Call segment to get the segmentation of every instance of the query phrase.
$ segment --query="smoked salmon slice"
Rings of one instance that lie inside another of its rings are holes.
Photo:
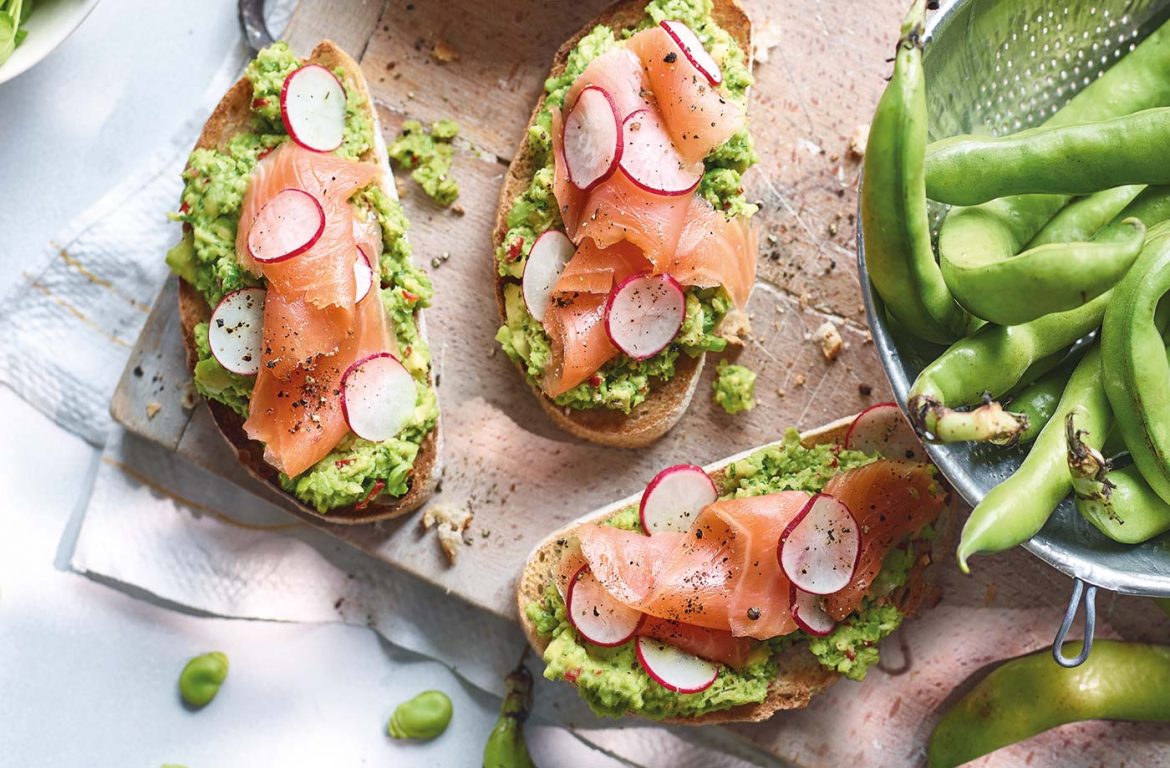
[[[261,365],[268,373],[281,380],[287,380],[298,367],[313,372],[324,357],[336,354],[352,333],[353,313],[349,308],[334,306],[319,308],[312,305],[299,296],[291,298],[279,291],[271,290],[267,294],[264,308]]]
[[[676,249],[686,224],[693,191],[679,195],[665,196],[652,193],[640,187],[630,180],[623,170],[619,169],[608,179],[590,191],[579,214],[575,242],[591,237],[599,247],[606,248],[624,240],[640,248],[647,257],[656,264],[666,262]]]
[[[735,637],[728,631],[713,629],[650,616],[644,614],[636,630],[636,635],[650,637],[670,644],[686,652],[737,668],[745,665],[758,645],[752,638]],[[563,553],[557,567],[555,577],[556,585],[563,600],[567,594],[571,580],[587,562],[581,552],[579,540],[573,538]]]
[[[290,141],[281,145],[258,163],[250,179],[243,199],[236,243],[237,257],[244,268],[268,281],[270,291],[274,289],[289,296],[300,294],[309,302],[320,307],[331,305],[352,308],[354,297],[353,257],[356,244],[354,233],[354,214],[348,202],[352,195],[378,178],[380,170],[371,164],[309,151]],[[247,240],[253,222],[266,203],[282,191],[291,188],[300,189],[312,195],[321,205],[325,215],[325,228],[317,243],[300,255],[283,262],[258,263],[249,252]]]
[[[543,390],[549,397],[555,397],[571,389],[587,379],[618,354],[605,329],[604,318],[607,295],[579,293],[554,298],[543,323],[550,340],[552,359],[543,383]]]
[[[651,264],[637,247],[630,243],[623,241],[603,249],[598,247],[592,239],[584,239],[567,264],[553,290],[553,297],[576,293],[609,294],[616,284],[633,274],[650,270]]]
[[[578,532],[582,554],[600,583],[618,600],[652,616],[762,640],[790,633],[796,626],[788,606],[789,582],[778,562],[775,551],[782,531],[808,501],[808,493],[789,491],[761,496],[722,500],[703,508],[689,534],[657,533],[651,536],[584,525]]]
[[[249,404],[249,416],[244,425],[247,436],[265,443],[265,461],[291,477],[299,475],[325,457],[349,431],[340,408],[340,378],[354,361],[371,354],[392,349],[393,342],[378,291],[372,290],[355,308],[356,325],[345,333],[344,338],[337,352],[320,358],[313,369],[296,368],[283,380],[262,363]]]
[[[850,583],[843,589],[825,598],[825,609],[832,618],[839,621],[859,607],[863,598],[881,569],[883,561],[890,549],[909,535],[935,520],[947,503],[947,492],[937,479],[932,466],[917,462],[882,460],[834,477],[823,491],[841,500],[852,512],[862,533],[858,566]]]
[[[563,118],[561,112],[554,108],[552,112],[552,141],[554,160],[554,197],[557,201],[559,212],[567,234],[571,240],[578,243],[577,230],[587,194],[569,181],[563,146]]]
[[[790,583],[778,561],[777,550],[782,533],[811,497],[805,492],[786,491],[760,496],[719,500],[703,509],[688,533],[662,532],[649,535],[589,523],[576,529],[578,563],[583,561],[610,595],[621,602],[657,619],[730,634],[733,638],[769,639],[790,633],[797,627],[789,606]],[[859,607],[891,548],[935,519],[946,503],[946,494],[929,465],[903,461],[881,460],[835,476],[823,491],[845,503],[857,519],[861,533],[859,564],[848,586],[824,598],[827,612],[839,622]]]
[[[664,261],[674,252],[686,222],[693,190],[684,194],[667,196],[653,193],[636,185],[620,168],[590,191],[584,192],[569,181],[564,158],[561,116],[553,111],[554,193],[567,234],[574,243],[580,243],[587,238],[592,238],[597,246],[603,249],[626,240],[640,249],[654,263]]]
[[[636,631],[636,635],[653,638],[669,644],[683,651],[712,661],[724,663],[733,668],[740,668],[747,664],[753,652],[758,646],[758,642],[748,637],[735,637],[728,631],[705,628],[679,622],[646,616]]]
[[[566,92],[563,104],[566,111],[572,108],[581,92],[587,86],[600,87],[608,93],[616,108],[618,120],[623,120],[630,114],[651,104],[647,98],[652,98],[643,70],[643,64],[630,49],[619,45],[593,60]]]
[[[640,271],[668,274],[684,286],[725,288],[741,318],[756,278],[757,246],[747,215],[729,218],[697,193],[698,187],[670,194],[653,185],[636,183],[629,175],[657,161],[657,154],[629,171],[622,165],[586,192],[570,182],[565,159],[562,111],[552,108],[553,191],[566,233],[578,249],[553,288],[553,302],[543,321],[551,341],[552,362],[541,384],[545,394],[554,398],[586,380],[618,354],[604,330],[604,295],[619,281]],[[698,72],[664,28],[656,27],[639,33],[591,62],[567,91],[563,107],[570,110],[584,87],[597,86],[609,93],[620,119],[644,109],[655,113],[656,142],[627,144],[661,155],[668,162],[697,163],[745,124],[743,107],[728,100]]]
[[[649,88],[654,97],[655,104],[680,155],[688,162],[700,161],[746,125],[746,113],[742,106],[728,98],[715,87],[692,65],[674,39],[660,25],[637,33],[626,42],[628,48],[641,62]]]
[[[665,263],[656,263],[657,270],[671,275],[682,284],[705,287],[724,286],[736,307],[743,311],[755,282],[758,256],[757,241],[747,217],[728,218],[722,212],[716,211],[706,199],[697,196],[691,200],[685,227],[673,255]]]

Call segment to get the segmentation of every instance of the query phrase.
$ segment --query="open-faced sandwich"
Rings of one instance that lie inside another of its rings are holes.
[[[497,338],[555,422],[574,435],[603,444],[635,448],[657,439],[674,425],[688,406],[708,351],[721,351],[747,331],[745,307],[756,276],[756,241],[749,221],[756,209],[745,197],[740,176],[757,160],[745,122],[750,83],[750,22],[735,0],[626,0],[609,8],[559,50],[524,141],[511,166],[501,194],[495,237],[498,305],[503,322]]]
[[[412,263],[404,215],[398,203],[378,122],[359,66],[333,43],[323,42],[303,61],[281,42],[262,50],[210,116],[183,173],[185,184],[177,219],[183,222],[183,240],[167,254],[167,262],[180,278],[180,317],[196,389],[205,397],[216,422],[248,470],[279,487],[306,508],[340,522],[359,522],[393,516],[417,508],[433,490],[438,452],[438,407],[420,309],[428,305],[433,291],[428,277]]]
[[[642,496],[607,507],[548,537],[532,554],[517,585],[521,620],[532,646],[544,655],[546,678],[571,681],[595,713],[608,716],[634,715],[687,724],[768,719],[776,710],[800,708],[841,676],[859,681],[878,660],[877,644],[915,611],[927,591],[921,572],[929,560],[936,520],[950,498],[931,465],[916,460],[923,451],[896,405],[889,403],[869,409],[851,423],[842,421],[805,438],[790,430],[782,442],[734,457],[710,472],[688,464],[667,468],[651,480]]]

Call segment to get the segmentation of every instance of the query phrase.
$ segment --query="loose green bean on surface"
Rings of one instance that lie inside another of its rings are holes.
[[[980,681],[947,712],[933,730],[928,747],[929,768],[951,768],[1063,724],[1087,720],[1170,721],[1170,647],[1098,639],[1084,665],[1069,669],[1057,665],[1047,649],[1003,663]],[[1080,642],[1064,645],[1065,656],[1076,655],[1080,649]]]

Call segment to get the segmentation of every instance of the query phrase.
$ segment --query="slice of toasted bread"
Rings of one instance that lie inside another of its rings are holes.
[[[814,696],[836,682],[840,675],[820,665],[802,644],[796,644],[776,656],[779,673],[769,686],[767,697],[761,702],[708,713],[697,717],[671,718],[664,722],[686,725],[698,725],[767,720],[777,711],[805,708]],[[555,578],[557,565],[569,544],[573,528],[581,524],[603,522],[621,510],[638,503],[639,495],[634,495],[588,514],[566,527],[551,534],[534,548],[517,582],[517,600],[521,625],[531,645],[541,656],[548,644],[548,638],[540,636],[526,613],[528,604],[541,601],[546,586]],[[928,551],[919,553],[906,584],[892,596],[904,615],[913,616],[932,595],[930,586],[922,574],[929,560]],[[848,417],[803,434],[800,439],[805,446],[829,443],[842,443],[853,418]],[[722,481],[727,466],[762,449],[758,446],[705,467],[718,484]],[[920,542],[921,549],[929,548],[929,543]]]
[[[264,460],[262,444],[247,437],[243,429],[244,418],[220,403],[206,401],[211,413],[222,434],[234,448],[240,461],[250,474],[273,485],[279,493],[288,498],[301,512],[341,524],[368,523],[400,516],[417,509],[431,496],[439,475],[440,436],[438,423],[421,444],[407,493],[399,498],[379,497],[360,510],[354,505],[336,508],[323,515],[280,489],[277,470]],[[376,111],[359,64],[331,41],[325,40],[314,49],[307,61],[344,72],[343,82],[347,89],[356,89],[364,96],[373,121],[375,144],[360,160],[381,166],[383,188],[393,199],[397,196]],[[223,147],[236,133],[251,130],[252,87],[250,81],[242,77],[226,93],[206,122],[195,148]],[[193,369],[198,360],[194,344],[194,326],[209,320],[211,309],[195,287],[180,278],[179,309],[189,368]],[[421,311],[415,314],[423,338],[427,333]]]
[[[530,388],[555,424],[575,436],[598,444],[626,448],[636,448],[648,445],[664,435],[678,422],[688,407],[702,372],[705,355],[692,359],[684,355],[679,360],[675,375],[668,381],[655,384],[646,400],[628,415],[611,409],[579,410],[559,406],[535,385]],[[507,216],[515,199],[528,189],[534,175],[541,167],[526,137],[510,165],[501,190],[493,239],[493,255],[507,233]],[[644,17],[646,0],[621,0],[605,10],[560,47],[554,57],[550,78],[564,72],[569,55],[580,40],[598,25],[606,25],[617,31],[636,26]],[[750,59],[751,53],[751,22],[737,0],[714,0],[712,15],[716,22],[732,36]],[[502,320],[506,319],[503,288],[511,279],[496,274],[497,306]],[[535,121],[546,102],[543,94],[531,114],[530,125]],[[525,376],[523,365],[516,364],[521,375]]]

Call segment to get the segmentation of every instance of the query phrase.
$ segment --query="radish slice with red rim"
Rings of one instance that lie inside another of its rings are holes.
[[[310,150],[321,152],[329,152],[338,148],[343,141],[345,124],[346,94],[342,83],[329,69],[316,64],[308,64],[291,72],[286,78],[281,89],[280,102],[282,121],[286,131],[296,143]]]
[[[627,116],[623,124],[623,150],[619,167],[636,186],[654,194],[673,196],[685,194],[693,190],[700,182],[704,169],[702,162],[687,164],[679,154],[657,114],[650,109],[640,109]]]
[[[835,621],[823,610],[822,597],[805,591],[792,584],[790,588],[790,611],[798,626],[807,633],[816,636],[827,636],[835,626]]]
[[[817,595],[831,594],[847,586],[855,572],[860,551],[860,531],[853,514],[843,502],[827,494],[815,494],[786,528],[780,538],[778,548],[778,560],[785,574],[794,585],[807,592]]]
[[[566,613],[570,621],[582,638],[595,645],[603,647],[612,647],[620,645],[630,640],[641,622],[643,613],[620,602],[609,593],[586,565],[580,568],[572,578],[566,596]]]
[[[391,353],[383,352],[374,354],[353,363],[342,376],[340,398],[343,415],[348,426],[358,437],[377,442],[393,438],[412,419],[417,399],[417,390],[413,377]]]
[[[610,340],[620,351],[636,360],[648,359],[669,345],[681,328],[685,315],[685,296],[681,286],[671,275],[639,273],[628,277],[615,287],[608,298],[605,310],[605,328]]]
[[[288,188],[276,194],[257,214],[248,233],[247,244],[249,252],[256,261],[263,263],[281,262],[302,254],[314,245],[322,235],[325,224],[325,214],[320,202],[311,194],[300,189]]]
[[[213,356],[225,369],[236,374],[251,376],[258,374],[261,360],[263,320],[266,291],[261,288],[244,288],[225,295],[217,305],[210,317],[208,333],[209,346]]]
[[[886,402],[871,406],[860,413],[849,427],[844,442],[844,448],[869,453],[877,453],[887,458],[923,461],[925,457],[923,447],[913,428],[896,403]]]
[[[563,130],[564,157],[569,180],[580,189],[588,190],[611,175],[621,158],[623,143],[621,122],[616,105],[608,92],[597,86],[588,86],[581,91],[565,118]]]
[[[704,47],[694,31],[681,21],[673,20],[664,20],[659,23],[678,46],[687,60],[703,75],[710,85],[717,86],[722,82],[722,74],[718,65]]]
[[[714,683],[718,675],[719,665],[715,663],[684,652],[670,645],[654,639],[642,636],[637,638],[635,647],[637,657],[641,665],[651,678],[668,690],[677,693],[695,693],[706,689]]]
[[[543,322],[551,301],[551,294],[565,267],[575,252],[575,247],[569,237],[558,230],[548,230],[540,235],[533,244],[525,264],[522,280],[522,294],[529,313],[539,322]]]
[[[666,531],[688,532],[702,508],[717,501],[718,495],[714,482],[702,468],[687,464],[670,466],[657,474],[646,487],[639,506],[639,515],[643,530],[648,534]]]
[[[373,270],[371,261],[360,244],[356,249],[354,266],[355,288],[355,303],[362,301],[372,288],[373,282]]]

